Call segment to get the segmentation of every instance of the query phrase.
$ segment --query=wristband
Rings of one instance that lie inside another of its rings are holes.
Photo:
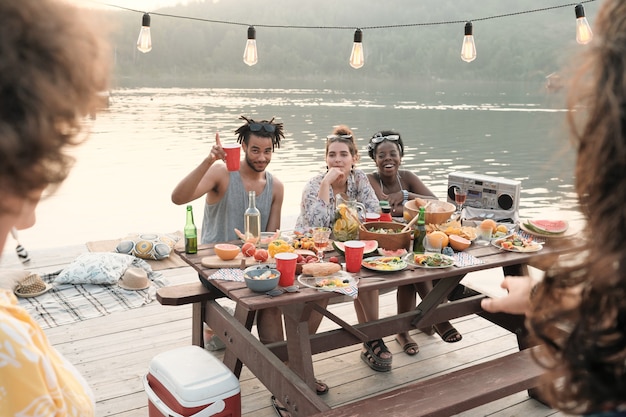
[[[403,189],[402,191],[403,197],[403,203],[406,203],[408,201],[409,195],[408,191]]]

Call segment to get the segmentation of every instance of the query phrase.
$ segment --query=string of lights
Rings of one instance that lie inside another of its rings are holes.
[[[258,56],[256,42],[256,28],[303,29],[328,30],[355,30],[353,46],[349,60],[349,64],[353,68],[358,69],[364,66],[363,31],[368,30],[390,29],[460,24],[464,24],[464,33],[461,51],[461,59],[466,62],[473,62],[476,58],[476,47],[473,32],[473,22],[479,22],[496,19],[533,13],[544,12],[567,7],[574,7],[576,22],[576,41],[583,45],[589,43],[593,37],[593,33],[586,17],[583,4],[593,2],[597,0],[584,0],[577,3],[571,3],[544,7],[530,10],[513,12],[502,14],[476,18],[468,20],[454,20],[431,22],[366,26],[320,26],[296,25],[258,24],[184,16],[158,12],[147,12],[116,5],[92,1],[100,5],[143,14],[142,19],[142,25],[137,43],[137,49],[145,54],[152,49],[150,30],[150,23],[151,15],[156,16],[197,21],[216,24],[222,24],[248,27],[246,43],[243,58],[244,63],[250,66],[255,65],[258,61]]]

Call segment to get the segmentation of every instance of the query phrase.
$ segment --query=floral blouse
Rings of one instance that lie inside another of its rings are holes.
[[[16,298],[10,291],[0,289],[0,415],[26,416],[86,417],[94,415],[95,409],[93,394],[86,382],[74,367],[53,348],[42,330],[25,310],[19,306]]]
[[[303,191],[299,216],[296,222],[295,229],[301,232],[305,232],[315,227],[327,226],[332,228],[335,217],[335,210],[336,198],[331,185],[329,195],[329,204],[318,197],[319,189],[325,173],[321,173],[312,178],[306,185]],[[379,202],[365,174],[362,170],[355,169],[352,174],[348,177],[346,194],[348,198],[353,199],[361,203],[365,206],[367,212],[380,212]]]

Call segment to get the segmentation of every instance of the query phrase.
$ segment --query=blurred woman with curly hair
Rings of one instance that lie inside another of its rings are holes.
[[[99,92],[108,90],[108,55],[101,39],[91,25],[92,21],[70,5],[54,0],[0,1],[0,254],[11,228],[22,229],[35,224],[35,209],[45,188],[59,185],[67,176],[73,160],[66,152],[67,148],[82,141],[86,117],[95,114],[101,103]],[[43,331],[20,305],[12,291],[0,288],[0,415],[94,416],[94,395],[75,368],[52,347]]]
[[[626,416],[626,192],[626,74],[626,2],[622,0],[605,0],[596,19],[595,38],[571,84],[575,86],[569,96],[569,120],[574,144],[577,148],[576,187],[582,212],[586,220],[586,251],[563,259],[554,267],[549,268],[541,283],[535,283],[528,277],[519,278],[507,277],[502,285],[510,294],[500,299],[483,300],[483,309],[492,312],[501,311],[526,314],[531,335],[543,346],[536,360],[547,369],[543,378],[542,397],[552,406],[568,413],[592,416]]]

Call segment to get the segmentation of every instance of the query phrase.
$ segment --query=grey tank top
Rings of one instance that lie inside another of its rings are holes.
[[[204,216],[203,218],[201,244],[231,241],[238,239],[234,231],[235,227],[244,233],[244,213],[247,208],[249,203],[248,194],[244,186],[238,171],[228,173],[230,177],[228,188],[224,196],[219,202],[210,205],[205,203]],[[273,186],[273,182],[272,175],[266,171],[266,184],[261,194],[256,196],[256,206],[259,210],[261,215],[261,230],[266,231],[268,221],[272,202]]]

